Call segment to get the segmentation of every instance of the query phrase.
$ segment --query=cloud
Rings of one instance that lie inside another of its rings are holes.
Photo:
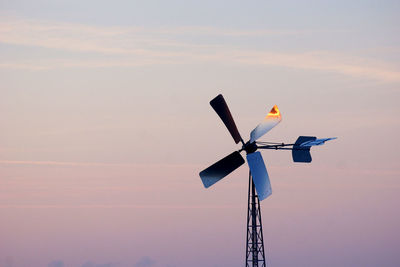
[[[133,167],[145,169],[152,168],[168,168],[172,169],[181,168],[187,168],[191,169],[196,168],[201,168],[203,165],[195,164],[180,164],[158,163],[115,163],[93,162],[78,162],[56,161],[47,161],[25,160],[0,160],[0,164],[9,165],[27,165],[60,166],[93,166],[116,167]]]
[[[230,209],[236,209],[242,207],[238,204],[226,205],[190,205],[192,204],[184,205],[159,205],[145,204],[141,205],[127,204],[72,204],[68,205],[58,204],[28,204],[30,205],[24,204],[0,204],[0,208],[19,208],[26,209],[24,208],[35,209],[33,208],[42,209],[50,209],[54,208],[58,209],[67,208],[65,209],[76,208],[88,209],[93,208],[104,208],[108,209],[117,208],[142,209],[149,209],[162,210],[171,209],[180,210],[209,209],[207,210],[214,209],[219,209],[223,210]]]
[[[7,256],[2,263],[0,260],[0,264],[1,263],[3,264],[0,266],[8,267],[12,267],[16,266],[14,264],[13,258],[11,256]]]
[[[145,256],[141,258],[138,262],[134,264],[134,267],[150,267],[155,265],[155,261],[152,259],[146,256]]]
[[[37,71],[48,69],[63,68],[77,68],[129,67],[150,65],[213,62],[222,62],[241,65],[266,65],[297,69],[338,73],[349,76],[373,79],[385,82],[400,82],[400,69],[386,62],[363,57],[358,57],[333,51],[287,52],[271,52],[261,48],[248,47],[233,41],[228,44],[222,41],[221,36],[227,36],[231,38],[240,38],[250,44],[253,37],[304,34],[311,31],[250,30],[237,30],[208,27],[171,27],[155,28],[133,27],[105,27],[66,23],[9,18],[5,18],[0,21],[0,43],[25,47],[37,47],[54,50],[60,52],[55,56],[32,59],[19,58],[3,59],[0,68],[5,69],[17,69]],[[61,52],[76,53],[65,57]],[[82,52],[91,56],[82,58]],[[201,41],[194,40],[193,35],[197,36]]]
[[[85,262],[81,267],[117,267],[121,265],[118,263],[95,263],[91,261],[87,261],[89,262]]]
[[[71,162],[51,161],[25,161],[5,160],[0,160],[0,164],[15,165],[35,165],[56,166],[128,166],[128,164],[109,163],[89,162]]]
[[[53,260],[55,261],[51,261],[48,265],[48,267],[64,267],[64,262],[60,260]]]
[[[238,51],[237,56],[237,60],[244,63],[252,64],[269,65],[286,67],[291,68],[304,69],[334,72],[357,77],[368,77],[383,81],[394,82],[400,82],[400,71],[393,66],[369,59],[349,56],[338,53],[323,51],[318,51],[306,53],[278,53],[256,52],[249,52],[241,53]]]

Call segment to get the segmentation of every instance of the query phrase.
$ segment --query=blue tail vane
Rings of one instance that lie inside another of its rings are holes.
[[[312,160],[310,152],[310,146],[302,146],[302,144],[311,142],[316,140],[316,137],[308,136],[300,136],[296,141],[294,145],[293,146],[292,153],[292,157],[294,162],[299,162],[310,163]]]
[[[263,200],[273,193],[272,192],[272,191],[270,182],[266,167],[265,166],[263,159],[260,152],[256,152],[247,154],[247,161],[250,168],[251,175],[256,189],[259,200]]]
[[[300,146],[303,147],[319,146],[324,144],[327,141],[337,139],[337,137],[333,137],[331,138],[325,138],[315,139],[315,138],[311,140],[301,143]]]
[[[294,162],[301,162],[310,163],[312,160],[310,152],[310,148],[313,146],[317,146],[322,145],[327,141],[337,139],[336,137],[330,138],[325,138],[317,139],[316,137],[308,136],[299,136],[299,138],[298,138],[293,146],[292,153],[292,157]]]

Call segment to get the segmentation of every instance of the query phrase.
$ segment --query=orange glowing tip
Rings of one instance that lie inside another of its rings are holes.
[[[281,117],[281,115],[279,110],[277,106],[278,105],[274,105],[274,106],[268,114],[267,117]]]

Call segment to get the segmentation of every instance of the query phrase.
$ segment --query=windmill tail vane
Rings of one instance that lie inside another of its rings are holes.
[[[220,94],[210,101],[210,104],[225,125],[237,145],[240,141],[242,145],[239,150],[233,152],[202,171],[199,174],[205,188],[208,188],[228,175],[246,162],[241,154],[242,150],[246,152],[246,158],[249,168],[248,210],[247,215],[246,266],[266,266],[262,228],[260,202],[272,194],[270,179],[263,159],[259,149],[284,150],[292,150],[292,158],[294,162],[310,163],[312,160],[310,152],[311,147],[322,145],[327,141],[337,138],[317,138],[313,136],[299,136],[295,143],[280,143],[264,142],[256,141],[281,122],[282,118],[281,112],[275,104],[260,124],[251,131],[249,140],[244,142],[239,132],[226,102],[223,96]]]

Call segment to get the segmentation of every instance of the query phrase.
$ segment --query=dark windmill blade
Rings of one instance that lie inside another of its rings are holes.
[[[222,95],[220,94],[212,100],[211,99],[210,104],[219,116],[229,131],[233,138],[236,144],[243,140],[242,139],[228,107]]]
[[[260,152],[256,152],[247,154],[247,161],[250,168],[251,175],[257,192],[258,198],[261,200],[259,201],[263,200],[272,194],[272,191],[268,173],[264,163],[264,161],[262,157]]]
[[[214,184],[235,170],[239,167],[244,164],[245,161],[239,152],[236,151],[217,162],[212,165],[199,173],[200,176],[205,188],[207,188]]]

